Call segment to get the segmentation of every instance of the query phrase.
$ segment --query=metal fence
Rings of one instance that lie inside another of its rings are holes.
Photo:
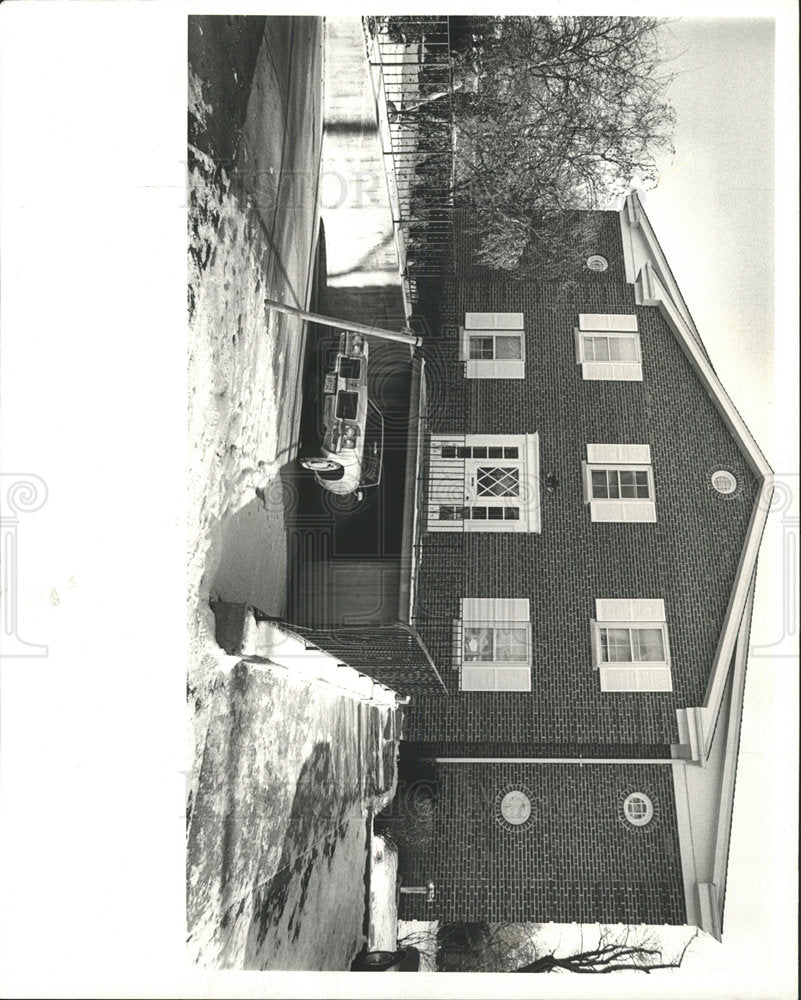
[[[398,254],[408,301],[415,304],[420,279],[442,276],[450,261],[453,224],[454,117],[453,112],[453,80],[449,18],[436,16],[422,17],[377,16],[364,18],[368,58],[377,106],[381,143],[388,180]]]

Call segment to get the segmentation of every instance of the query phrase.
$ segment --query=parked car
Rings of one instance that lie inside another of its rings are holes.
[[[343,495],[357,494],[358,499],[362,499],[364,489],[377,487],[380,483],[383,451],[383,414],[368,397],[367,378],[369,351],[365,336],[354,332],[342,332],[334,366],[324,376],[322,413],[324,428],[321,454],[301,458],[301,465],[312,472],[319,485],[334,494]]]
[[[410,946],[393,951],[362,951],[351,964],[351,971],[393,972],[410,971],[420,971],[420,953],[417,948]]]

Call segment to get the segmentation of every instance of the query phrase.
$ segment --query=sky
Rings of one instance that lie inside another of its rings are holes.
[[[183,768],[185,759],[184,628],[186,169],[186,14],[219,7],[219,2],[0,4],[0,114],[3,124],[0,254],[2,269],[2,469],[46,471],[49,499],[40,511],[19,523],[20,587],[31,641],[46,633],[54,651],[48,659],[3,664],[3,747],[25,747],[25,763],[13,768],[0,756],[5,816],[0,847],[13,860],[19,909],[1,919],[32,928],[23,964],[34,970],[47,958],[81,979],[89,996],[114,979],[132,995],[225,996],[219,981],[188,973],[174,942],[183,936]],[[789,399],[798,390],[792,346],[797,343],[797,246],[787,235],[797,213],[795,100],[779,104],[778,363],[772,371],[771,24],[742,19],[676,23],[672,29],[680,74],[671,96],[678,112],[676,155],[645,207],[722,381],[775,469],[785,477],[797,470]],[[670,996],[778,1000],[795,992],[795,970],[786,967],[795,942],[796,666],[777,598],[787,591],[781,559],[789,517],[770,518],[762,551],[753,654],[749,665],[723,945],[710,944],[688,961],[687,974],[624,988],[618,983],[504,983],[505,995]],[[681,12],[716,15],[779,11],[779,94],[795,96],[795,4],[696,1]],[[301,988],[284,978],[235,977],[240,996],[297,995]],[[54,892],[48,900],[25,897],[30,872],[46,873]],[[493,995],[489,985],[468,989],[462,979],[450,995]],[[264,2],[231,4],[239,12],[264,13]],[[3,35],[13,20],[13,42]]]

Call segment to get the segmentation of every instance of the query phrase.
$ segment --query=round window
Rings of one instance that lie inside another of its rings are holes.
[[[590,270],[597,271],[605,271],[608,266],[608,262],[606,258],[601,255],[593,254],[587,260],[587,266]]]
[[[714,489],[719,493],[725,495],[733,493],[736,489],[737,485],[737,480],[733,474],[725,470],[718,470],[712,474],[711,478]]]
[[[627,796],[624,802],[623,807],[626,818],[632,824],[636,826],[644,826],[650,821],[653,815],[653,805],[649,797],[645,794],[641,792],[636,792]]]
[[[514,790],[507,793],[502,799],[500,808],[502,817],[509,823],[515,825],[524,824],[531,814],[531,803],[527,795],[521,791]]]

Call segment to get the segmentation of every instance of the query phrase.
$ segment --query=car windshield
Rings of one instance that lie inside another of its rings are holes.
[[[381,413],[373,403],[368,400],[367,415],[365,429],[365,441],[363,455],[361,480],[364,486],[376,486],[380,482],[382,466],[383,440],[383,418]]]
[[[358,394],[354,392],[343,392],[338,393],[337,400],[336,417],[353,420],[356,419],[358,410]]]

